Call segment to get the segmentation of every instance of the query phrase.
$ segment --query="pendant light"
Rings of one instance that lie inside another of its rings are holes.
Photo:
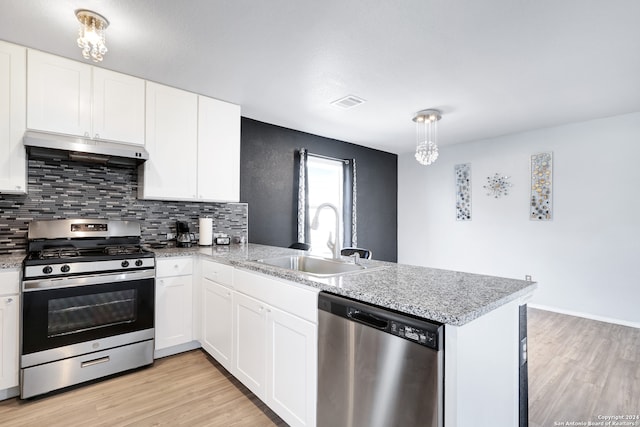
[[[437,123],[442,117],[440,110],[430,109],[426,109],[416,113],[412,120],[416,123],[416,148],[415,157],[418,162],[423,165],[430,165],[438,159],[437,132]]]

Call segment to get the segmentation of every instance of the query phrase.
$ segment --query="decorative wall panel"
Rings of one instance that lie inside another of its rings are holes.
[[[456,185],[456,219],[459,221],[467,221],[471,220],[471,166],[468,162],[467,164],[461,164],[455,165]]]
[[[551,152],[535,154],[531,156],[531,189],[530,212],[530,219],[537,221],[547,221],[552,220],[553,214],[552,190],[553,178],[553,157]]]

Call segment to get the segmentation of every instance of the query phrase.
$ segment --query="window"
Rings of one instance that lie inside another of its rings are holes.
[[[303,148],[299,150],[298,179],[298,242],[309,243],[314,254],[325,256],[333,256],[332,250],[327,246],[328,240],[335,241],[336,227],[336,212],[330,208],[320,209],[318,226],[316,230],[311,229],[311,223],[318,209],[323,203],[327,203],[335,207],[338,212],[341,238],[340,247],[357,246],[356,207],[356,168],[355,159],[338,159],[309,153]]]
[[[307,163],[308,209],[309,222],[315,217],[318,207],[324,203],[329,203],[337,208],[340,216],[339,224],[341,228],[340,235],[344,237],[344,222],[342,218],[344,210],[343,198],[344,178],[344,161],[330,159],[309,155]],[[312,252],[319,255],[331,257],[333,255],[331,250],[327,245],[327,240],[335,241],[336,222],[337,218],[333,209],[325,208],[320,213],[317,229],[310,229],[308,239]]]

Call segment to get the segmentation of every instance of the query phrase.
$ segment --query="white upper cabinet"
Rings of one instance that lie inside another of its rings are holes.
[[[198,100],[196,94],[147,81],[146,92],[146,147],[150,158],[139,168],[139,197],[146,199],[171,200],[196,200],[197,190],[197,130]]]
[[[128,142],[135,144],[144,145],[145,141],[145,81],[135,77],[94,67],[93,72],[93,137],[103,139]]]
[[[91,66],[78,62],[37,51],[28,50],[27,95],[27,127],[31,129],[40,130],[72,135],[90,136],[91,128]]]
[[[198,199],[210,201],[229,202],[239,202],[240,160],[240,106],[210,98],[199,96],[198,127]]]
[[[34,50],[28,50],[27,82],[27,125],[29,129],[144,145],[145,84],[144,80]]]
[[[26,107],[26,49],[22,47],[0,41],[0,193],[26,193],[26,152],[22,140],[26,127],[25,115]]]
[[[239,202],[240,132],[240,107],[236,105],[147,81],[146,96],[146,148],[151,158],[140,167],[139,180],[139,197],[144,199],[231,202]]]

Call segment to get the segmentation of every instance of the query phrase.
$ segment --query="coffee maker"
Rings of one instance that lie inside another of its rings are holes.
[[[185,221],[176,221],[176,245],[179,247],[191,247],[195,239],[195,235],[189,232],[189,224]]]

